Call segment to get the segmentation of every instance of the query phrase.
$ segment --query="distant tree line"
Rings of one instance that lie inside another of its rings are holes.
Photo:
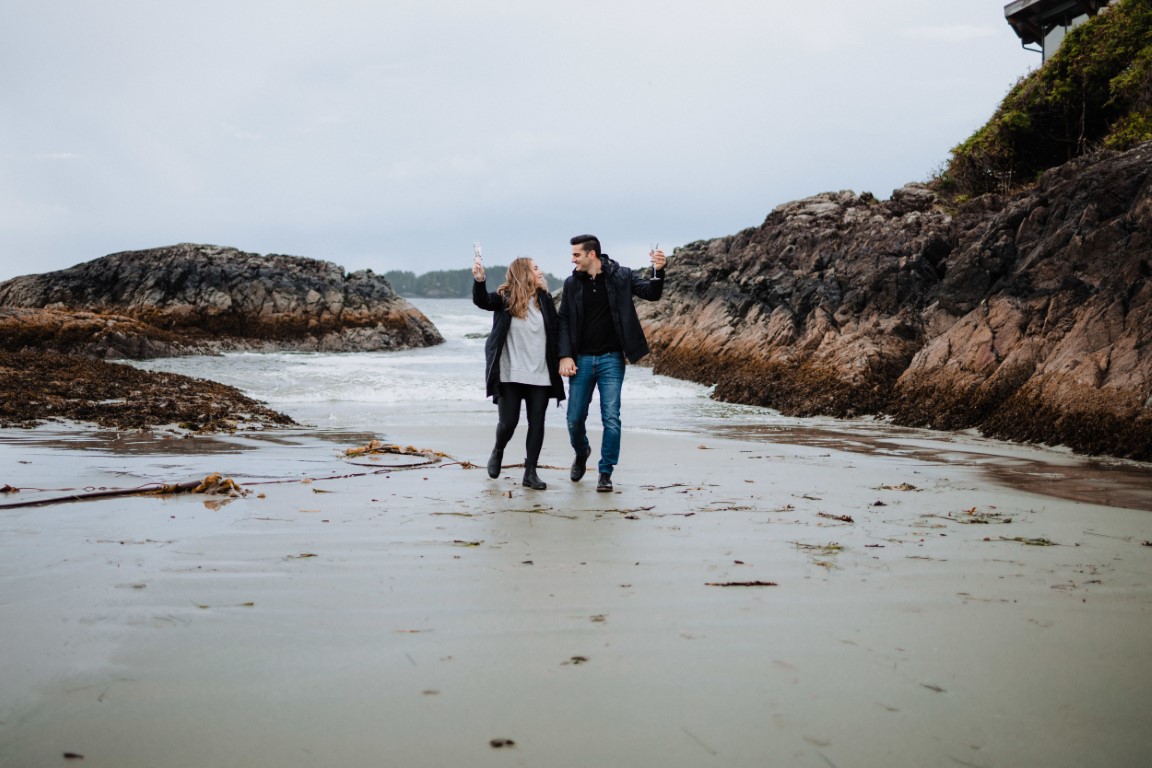
[[[465,298],[471,296],[473,279],[471,269],[464,269],[433,271],[418,275],[410,271],[386,271],[383,276],[398,294],[405,297],[448,298]],[[508,266],[486,266],[485,271],[493,289],[504,281]],[[562,286],[563,280],[546,273],[549,290],[553,292]]]

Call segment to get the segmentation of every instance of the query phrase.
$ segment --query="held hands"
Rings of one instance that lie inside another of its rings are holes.
[[[484,267],[479,260],[474,260],[472,268],[472,272],[474,279],[478,282],[485,282],[486,278]]]
[[[651,262],[654,270],[663,270],[666,265],[666,257],[663,251],[657,248],[657,249],[650,251]]]
[[[569,357],[565,357],[560,360],[559,365],[559,373],[561,376],[568,377],[575,375],[577,371],[577,367],[573,358]]]

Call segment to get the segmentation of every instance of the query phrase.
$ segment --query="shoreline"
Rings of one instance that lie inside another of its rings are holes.
[[[0,763],[55,766],[68,751],[94,766],[401,764],[696,766],[712,760],[725,765],[1135,765],[1152,744],[1146,725],[1147,691],[1152,684],[1152,547],[1152,518],[1145,511],[1059,500],[1001,485],[963,451],[981,452],[980,440],[956,440],[942,462],[926,461],[915,443],[871,453],[713,434],[628,432],[613,495],[567,481],[567,448],[562,426],[549,426],[542,461],[546,492],[525,491],[514,468],[489,481],[481,466],[492,434],[488,425],[449,429],[397,423],[375,438],[449,454],[442,466],[370,475],[376,462],[340,458],[365,432],[297,430],[178,439],[124,434],[110,451],[96,436],[81,449],[65,435],[52,446],[5,430],[0,465],[36,481],[102,486],[185,480],[216,470],[254,492],[244,497],[131,497],[4,511],[0,518],[0,611],[4,621],[6,684],[0,692]]]

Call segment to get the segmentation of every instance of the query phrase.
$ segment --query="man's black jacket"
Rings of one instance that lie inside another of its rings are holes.
[[[658,271],[654,279],[643,278],[628,267],[621,266],[606,254],[600,254],[613,325],[625,356],[629,362],[635,363],[644,357],[650,350],[635,310],[633,296],[652,301],[661,298],[663,287],[663,270]],[[565,280],[559,312],[559,357],[576,358],[581,350],[581,333],[583,325],[583,279],[574,272]]]

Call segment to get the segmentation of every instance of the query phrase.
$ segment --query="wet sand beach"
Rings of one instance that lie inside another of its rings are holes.
[[[0,511],[0,623],[3,639],[0,697],[0,765],[146,767],[361,765],[450,766],[1130,766],[1144,763],[1152,743],[1152,482],[1146,465],[1112,464],[1124,493],[1094,504],[1091,484],[1108,473],[1084,458],[964,437],[856,441],[749,430],[712,435],[628,431],[614,494],[596,494],[593,474],[573,485],[563,426],[552,424],[542,458],[546,492],[524,490],[515,467],[491,481],[482,468],[492,429],[394,425],[381,439],[447,454],[429,466],[380,472],[418,458],[342,455],[374,435],[293,430],[190,439],[46,429],[2,432],[0,482],[27,489],[0,497],[4,504],[83,490],[190,481],[218,471],[250,493],[239,498],[193,494],[121,497]]]

